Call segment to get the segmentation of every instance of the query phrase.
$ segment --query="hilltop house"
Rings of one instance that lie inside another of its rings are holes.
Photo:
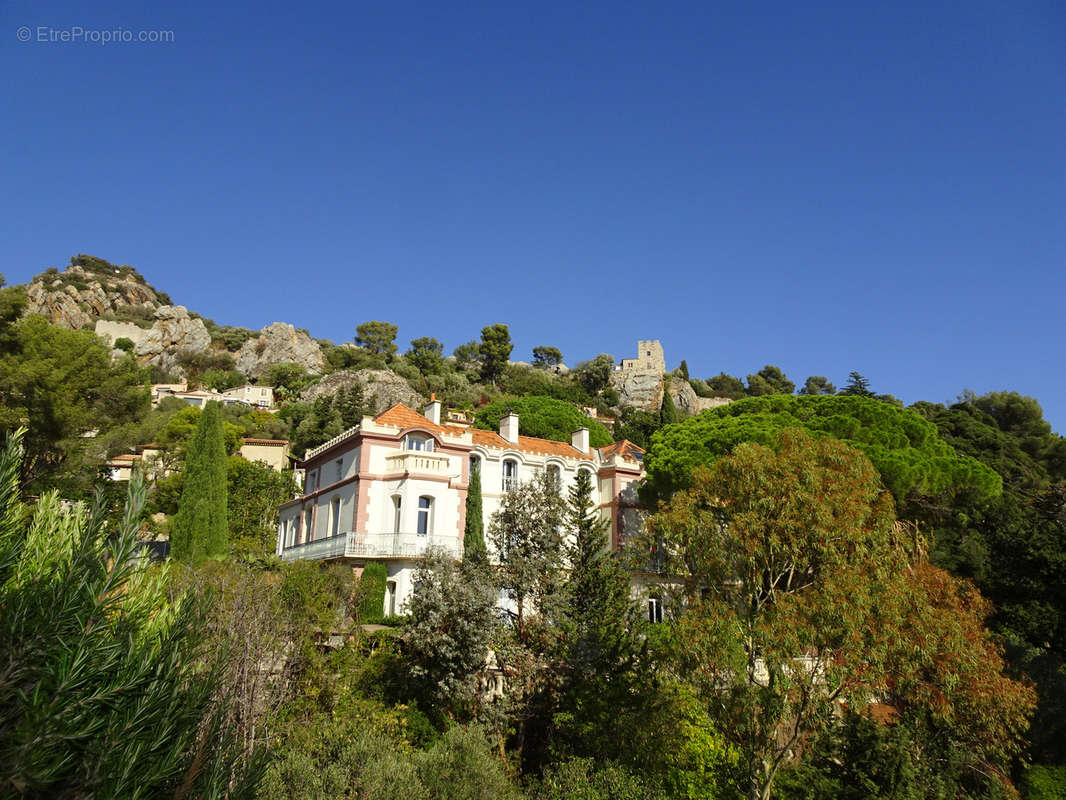
[[[334,559],[359,569],[368,559],[386,561],[388,573],[384,613],[399,613],[409,597],[419,557],[429,546],[440,547],[458,557],[462,554],[466,499],[472,463],[477,462],[481,472],[485,529],[505,492],[544,470],[554,475],[564,495],[581,469],[593,474],[593,499],[603,519],[609,520],[612,547],[640,529],[641,519],[636,497],[636,486],[643,476],[643,450],[626,441],[591,449],[588,429],[574,431],[570,444],[519,435],[518,415],[504,415],[497,433],[441,422],[441,404],[433,399],[420,414],[400,403],[306,453],[302,466],[305,474],[303,494],[280,507],[276,553],[284,559]]]

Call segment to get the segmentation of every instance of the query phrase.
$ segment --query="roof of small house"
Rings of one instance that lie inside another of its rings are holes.
[[[280,440],[256,438],[242,438],[242,444],[269,446],[281,446],[289,444],[289,440],[282,439]]]

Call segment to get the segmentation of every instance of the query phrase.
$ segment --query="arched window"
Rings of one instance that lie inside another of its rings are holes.
[[[475,455],[470,455],[469,466],[471,475],[476,470],[480,470],[481,466],[481,460],[479,456]]]
[[[518,462],[513,459],[505,459],[502,464],[503,468],[502,488],[505,492],[515,490],[518,486]]]
[[[433,452],[434,448],[434,441],[431,437],[419,434],[408,434],[404,439],[403,449],[408,450]]]
[[[433,498],[428,496],[420,496],[418,503],[417,532],[420,535],[426,535],[432,532],[432,524]]]
[[[335,536],[339,535],[340,531],[340,522],[341,500],[339,497],[334,497],[331,502],[330,535]]]
[[[401,497],[398,495],[392,496],[394,524],[393,523],[394,533],[401,533]]]
[[[547,473],[553,484],[557,490],[561,489],[561,472],[560,467],[556,464],[549,464],[547,467]]]

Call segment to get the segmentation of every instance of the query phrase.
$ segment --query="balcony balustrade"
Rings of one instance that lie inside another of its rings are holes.
[[[430,547],[440,548],[457,558],[459,554],[459,544],[456,536],[449,537],[408,533],[368,534],[362,537],[353,532],[346,532],[338,535],[287,548],[282,551],[282,559],[287,561],[303,559],[319,560],[344,557],[353,558],[388,558],[419,557]],[[356,540],[363,537],[363,541]]]
[[[386,457],[386,472],[391,473],[400,472],[404,473],[446,476],[451,476],[450,459],[446,456],[413,450]]]

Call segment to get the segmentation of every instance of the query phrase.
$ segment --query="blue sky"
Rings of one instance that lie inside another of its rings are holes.
[[[571,364],[602,352],[631,357],[637,338],[661,338],[670,367],[685,358],[693,375],[746,374],[776,363],[798,384],[814,373],[842,384],[851,369],[904,400],[950,401],[962,390],[1013,389],[1039,398],[1056,431],[1066,432],[1063,302],[1066,292],[1066,6],[1054,1],[894,3],[568,4],[272,3],[8,2],[1,6],[0,238],[7,281],[19,283],[81,251],[135,266],[177,301],[220,322],[257,328],[282,319],[339,342],[350,338],[359,322],[380,318],[400,325],[400,342],[432,334],[450,351],[496,321],[510,325],[517,359],[539,344],[557,345]],[[85,31],[173,31],[172,43],[49,42],[78,25]]]

